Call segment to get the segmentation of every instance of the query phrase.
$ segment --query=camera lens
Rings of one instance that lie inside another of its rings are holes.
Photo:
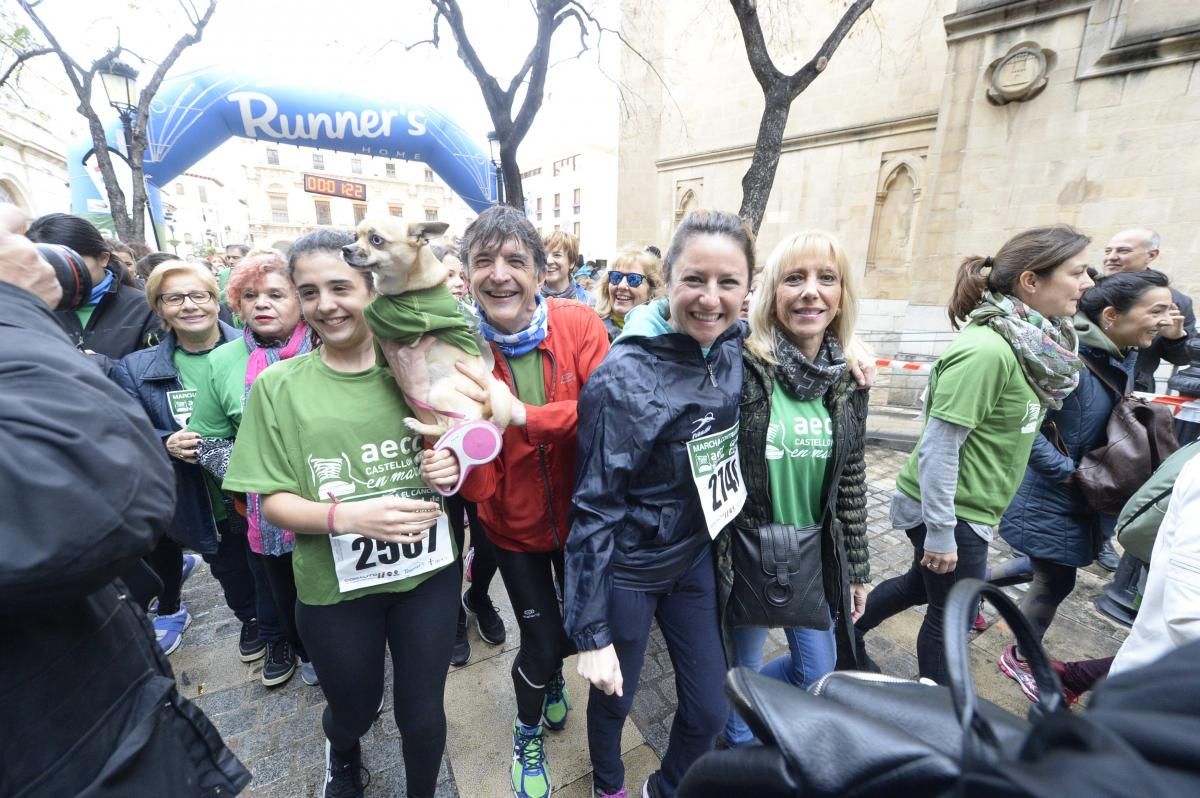
[[[93,287],[93,283],[86,264],[81,256],[71,248],[59,244],[37,243],[35,245],[39,253],[54,269],[58,280],[62,288],[62,298],[55,310],[75,310],[81,307],[88,301]]]

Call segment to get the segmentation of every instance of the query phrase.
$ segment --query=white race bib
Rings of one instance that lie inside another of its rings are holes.
[[[743,508],[747,495],[738,457],[738,436],[739,424],[728,429],[689,441],[687,445],[693,478],[696,486],[710,536],[715,539],[722,529],[730,523]]]
[[[374,585],[390,583],[432,571],[451,563],[454,557],[447,516],[443,505],[443,512],[425,540],[414,544],[389,543],[353,533],[333,535],[329,537],[340,592],[347,592]],[[441,497],[431,489],[421,487],[395,490],[355,497],[353,501],[387,495],[424,501],[435,501],[441,506]]]
[[[167,396],[169,408],[172,415],[181,428],[186,428],[192,414],[197,391],[188,389],[168,391]]]

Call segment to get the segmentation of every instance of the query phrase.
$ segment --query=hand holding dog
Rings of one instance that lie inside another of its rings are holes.
[[[371,538],[391,543],[410,544],[424,540],[441,514],[439,505],[435,503],[391,496],[338,504],[335,513],[335,530],[339,532],[350,531]]]
[[[423,480],[432,487],[438,488],[449,489],[458,483],[460,472],[459,463],[453,452],[448,449],[443,449],[438,451],[426,450],[421,453],[420,474]]]
[[[456,386],[459,392],[482,405],[486,405],[490,400],[489,388],[494,382],[502,386],[507,390],[507,386],[488,375],[478,372],[468,364],[458,360],[455,364],[459,372],[475,383],[475,387]],[[511,419],[509,423],[514,426],[522,427],[526,426],[526,409],[524,404],[509,392],[511,397]]]

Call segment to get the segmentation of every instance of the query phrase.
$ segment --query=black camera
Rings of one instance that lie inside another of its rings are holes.
[[[35,246],[42,258],[54,268],[57,278],[62,288],[62,298],[55,310],[76,310],[87,303],[93,288],[93,282],[85,261],[75,250],[62,245],[36,242]]]

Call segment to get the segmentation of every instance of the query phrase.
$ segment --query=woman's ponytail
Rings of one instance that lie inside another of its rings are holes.
[[[992,261],[991,257],[972,256],[965,259],[958,268],[952,296],[947,309],[952,328],[958,330],[961,322],[965,322],[970,312],[981,302],[988,285],[989,274]]]
[[[1091,239],[1068,225],[1056,225],[1025,230],[1010,238],[993,257],[970,257],[963,261],[958,270],[953,295],[948,307],[948,314],[953,328],[958,330],[960,321],[966,321],[970,312],[980,303],[986,290],[1004,294],[1013,294],[1020,275],[1026,271],[1045,277],[1086,248]]]

